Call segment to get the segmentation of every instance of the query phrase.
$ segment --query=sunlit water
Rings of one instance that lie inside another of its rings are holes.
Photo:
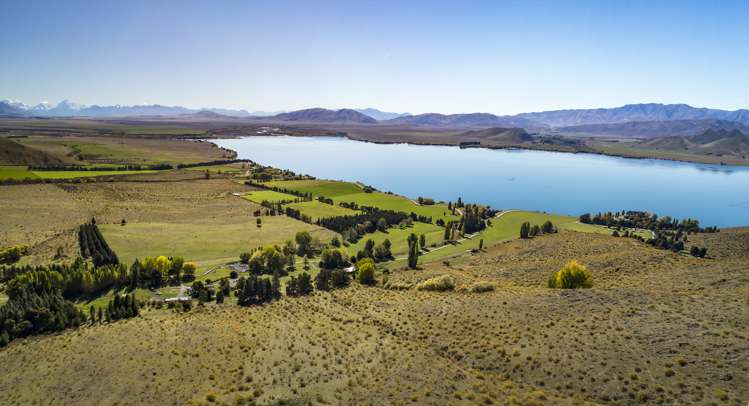
[[[574,215],[589,212],[629,210],[644,210],[680,218],[696,218],[704,225],[730,226],[749,225],[749,168],[743,167],[694,164],[657,160],[630,159],[597,155],[515,150],[461,149],[456,147],[366,143],[335,137],[251,136],[237,139],[215,140],[216,144],[237,151],[239,157],[275,167],[288,169],[320,178],[359,181],[382,190],[413,197],[426,196],[441,200],[455,200],[460,196],[464,201],[488,204],[495,208],[518,208]]]

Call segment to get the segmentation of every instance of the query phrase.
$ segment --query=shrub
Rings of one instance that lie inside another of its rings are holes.
[[[584,288],[590,288],[592,285],[592,276],[585,266],[581,265],[575,260],[570,260],[566,265],[555,274],[551,275],[548,281],[548,287],[551,288],[569,289]]]
[[[554,231],[554,227],[552,222],[548,220],[546,221],[545,221],[541,227],[541,231],[545,234],[553,233]]]
[[[11,264],[17,262],[23,256],[28,254],[28,247],[24,245],[18,245],[6,249],[0,250],[0,264]]]
[[[383,287],[386,289],[391,290],[407,290],[412,289],[413,285],[407,282],[403,282],[393,281],[388,280],[388,281],[383,283]]]
[[[539,226],[537,225],[533,225],[530,230],[529,235],[532,237],[534,237],[540,234],[541,230]]]
[[[449,291],[455,289],[455,283],[453,279],[450,275],[442,275],[440,276],[434,277],[424,281],[416,285],[417,290],[432,291]]]
[[[357,279],[359,283],[366,285],[375,285],[375,277],[374,275],[375,269],[374,261],[370,258],[365,258],[356,263],[357,271]]]

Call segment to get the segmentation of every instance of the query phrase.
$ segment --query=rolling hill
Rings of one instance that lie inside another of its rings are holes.
[[[6,137],[0,137],[0,165],[30,165],[53,164],[63,163],[63,160],[47,153],[18,143]]]
[[[469,131],[459,134],[460,137],[474,140],[479,142],[486,143],[513,144],[520,144],[533,141],[533,137],[521,128],[512,128],[492,127],[486,129]]]
[[[710,129],[700,134],[686,137],[682,136],[678,136],[660,137],[638,143],[638,147],[643,148],[674,151],[679,151],[707,155],[745,157],[749,156],[749,135],[737,130],[716,130]]]
[[[278,114],[269,118],[281,121],[316,122],[317,123],[349,123],[376,124],[378,121],[371,117],[352,109],[348,109],[332,110],[320,108],[307,109]]]

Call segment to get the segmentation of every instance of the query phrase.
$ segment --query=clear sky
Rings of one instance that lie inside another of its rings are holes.
[[[688,103],[695,106],[733,109],[749,107],[749,1],[548,1],[425,2],[407,1],[236,1],[25,1],[0,0],[0,97],[34,103],[67,99],[86,104],[131,104],[154,103],[192,107],[223,107],[253,110],[288,110],[311,107],[373,107],[396,112],[487,112],[502,114],[563,108],[609,107],[638,102]]]

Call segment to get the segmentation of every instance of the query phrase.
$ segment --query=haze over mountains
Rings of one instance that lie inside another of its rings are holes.
[[[690,136],[700,134],[708,130],[736,130],[745,134],[749,134],[749,110],[744,109],[733,111],[694,107],[684,104],[660,104],[656,103],[632,104],[614,108],[574,109],[526,113],[509,116],[500,116],[488,113],[447,114],[431,113],[412,115],[405,113],[393,113],[370,108],[332,110],[321,108],[313,108],[287,112],[251,112],[244,110],[217,108],[193,109],[180,106],[148,105],[85,106],[66,100],[54,106],[46,102],[31,106],[12,100],[0,101],[0,115],[15,117],[92,117],[183,116],[187,118],[239,118],[250,119],[254,118],[284,122],[327,123],[429,127],[437,128],[474,129],[497,127],[520,128],[534,132],[556,132],[569,135],[647,138],[667,136]]]

